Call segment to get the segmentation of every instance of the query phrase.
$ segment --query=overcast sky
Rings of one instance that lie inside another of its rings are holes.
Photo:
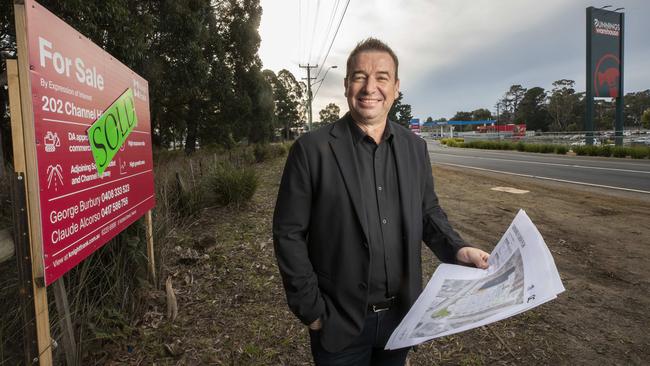
[[[429,116],[450,118],[458,111],[471,111],[478,108],[487,108],[494,112],[496,102],[512,84],[520,84],[527,88],[538,86],[551,90],[553,81],[560,79],[575,79],[578,92],[585,90],[585,29],[586,7],[610,5],[625,8],[625,92],[650,89],[650,1],[642,0],[597,1],[565,0],[351,0],[319,79],[330,65],[338,65],[338,69],[330,69],[314,101],[314,120],[318,120],[318,113],[327,103],[334,102],[347,112],[347,104],[343,95],[343,81],[347,55],[359,41],[370,36],[382,39],[392,47],[399,58],[401,86],[405,103],[411,104],[414,117],[424,119]],[[299,69],[299,64],[321,64],[347,1],[339,0],[338,11],[332,16],[336,0],[261,0],[263,11],[260,33],[262,40],[259,53],[264,67],[277,72],[285,67],[298,78],[306,77],[306,69]]]

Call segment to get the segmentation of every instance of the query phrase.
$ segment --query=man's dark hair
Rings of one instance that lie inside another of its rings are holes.
[[[399,63],[396,55],[392,49],[386,44],[380,40],[375,38],[370,37],[358,43],[352,51],[349,56],[347,60],[346,69],[346,79],[349,75],[352,61],[359,53],[366,52],[385,52],[389,54],[393,60],[395,65],[395,80],[398,80],[398,67]]]

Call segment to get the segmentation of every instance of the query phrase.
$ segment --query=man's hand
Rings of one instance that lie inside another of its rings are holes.
[[[489,254],[484,251],[477,248],[469,247],[463,247],[457,252],[456,257],[457,261],[461,262],[461,263],[474,265],[476,268],[484,269],[488,268],[488,262]]]
[[[315,331],[317,331],[321,329],[322,328],[322,324],[320,318],[319,318],[313,322],[309,325],[309,329]]]

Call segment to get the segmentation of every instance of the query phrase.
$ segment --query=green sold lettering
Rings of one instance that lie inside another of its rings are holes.
[[[93,124],[87,131],[92,152],[99,176],[101,176],[124,143],[129,135],[137,125],[137,115],[135,109],[135,103],[132,89],[128,88],[115,102],[108,107],[105,111]]]

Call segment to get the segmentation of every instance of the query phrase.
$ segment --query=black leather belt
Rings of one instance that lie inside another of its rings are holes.
[[[375,312],[375,313],[388,310],[394,305],[395,301],[395,297],[393,297],[385,301],[372,304],[368,304],[368,311],[371,312]]]

